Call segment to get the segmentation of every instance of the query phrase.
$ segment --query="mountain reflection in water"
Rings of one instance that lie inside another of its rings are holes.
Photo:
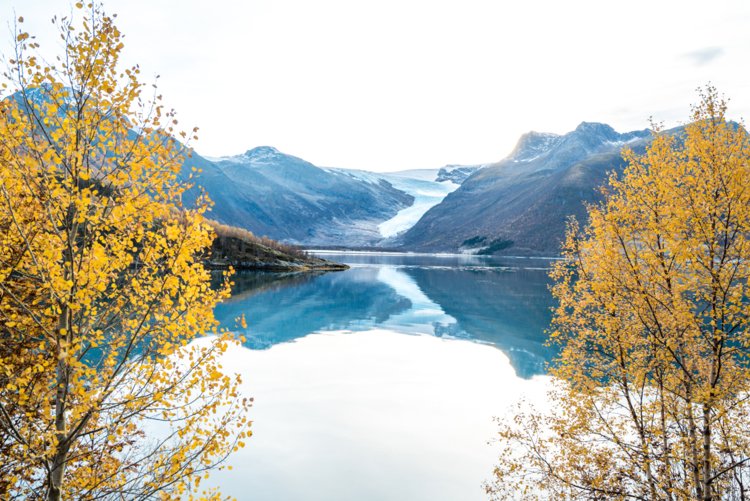
[[[243,333],[247,339],[246,345],[253,349],[262,349],[318,332],[347,330],[359,331],[381,328],[406,334],[425,334],[468,339],[496,346],[506,354],[519,377],[528,378],[545,372],[545,366],[555,352],[544,344],[553,302],[547,287],[549,260],[528,259],[376,254],[326,254],[326,258],[349,264],[352,268],[342,272],[319,274],[289,274],[242,272],[235,275],[232,297],[216,307],[216,315],[224,327]],[[244,313],[248,327],[242,329],[235,320]]]

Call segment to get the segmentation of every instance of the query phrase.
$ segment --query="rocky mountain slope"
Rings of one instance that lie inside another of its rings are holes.
[[[309,245],[332,245],[348,242],[353,245],[363,245],[380,239],[377,225],[413,203],[413,196],[396,189],[383,179],[367,183],[339,173],[319,168],[299,158],[284,154],[271,147],[258,147],[240,155],[209,160],[195,154],[186,164],[186,169],[196,167],[201,170],[194,182],[203,188],[214,202],[210,217],[222,223],[247,229],[256,234],[291,243]]]
[[[641,151],[652,137],[648,130],[619,134],[606,124],[582,122],[574,131],[564,135],[531,132],[522,136],[513,152],[504,160],[474,172],[439,204],[433,207],[399,239],[405,249],[424,251],[461,251],[518,255],[558,255],[566,220],[571,215],[582,221],[585,217],[585,204],[600,200],[598,187],[605,183],[609,171],[621,169],[625,166],[620,153],[625,146]]]
[[[185,198],[188,203],[195,199],[203,188],[214,202],[210,217],[221,223],[246,229],[254,233],[289,243],[313,247],[371,247],[390,244],[396,236],[410,228],[431,207],[437,204],[479,166],[447,166],[442,169],[430,169],[389,173],[378,173],[347,169],[320,168],[302,159],[282,153],[272,147],[264,146],[252,149],[241,155],[209,159],[195,153],[185,161],[184,176],[198,169],[193,180],[196,186]]]

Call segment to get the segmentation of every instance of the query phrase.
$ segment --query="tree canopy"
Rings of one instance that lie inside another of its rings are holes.
[[[234,338],[219,330],[213,315],[214,305],[228,294],[229,282],[217,290],[210,287],[210,273],[200,261],[215,236],[203,217],[209,201],[202,199],[193,208],[182,207],[181,196],[188,187],[181,169],[188,150],[172,136],[187,140],[196,134],[177,133],[175,113],[164,109],[160,97],[141,81],[138,67],[121,68],[122,34],[98,4],[77,4],[73,16],[54,20],[65,48],[53,63],[44,59],[34,38],[22,30],[23,18],[18,18],[16,43],[3,77],[0,107],[0,436],[0,499],[176,499],[217,494],[200,492],[200,481],[249,435],[248,401],[237,394],[239,378],[222,372],[221,356]],[[208,335],[203,341],[189,344],[195,338]]]
[[[556,382],[547,410],[523,407],[512,422],[501,424],[502,454],[487,492],[499,500],[523,492],[526,499],[604,499],[683,500],[748,499],[750,462],[750,347],[748,281],[750,274],[750,140],[743,126],[727,121],[725,100],[710,86],[703,90],[687,127],[670,131],[657,130],[645,154],[623,153],[628,164],[622,175],[611,175],[602,205],[590,207],[587,226],[570,225],[562,260],[553,270],[553,294],[558,301],[551,332],[552,341],[560,343],[561,353],[551,372]]]

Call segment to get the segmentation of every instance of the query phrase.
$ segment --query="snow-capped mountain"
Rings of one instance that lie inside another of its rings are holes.
[[[214,202],[211,217],[223,223],[245,228],[259,235],[265,235],[275,239],[306,246],[372,246],[393,244],[395,238],[415,224],[428,209],[437,204],[459,185],[450,181],[437,182],[438,169],[387,173],[380,173],[334,168],[320,168],[300,158],[285,154],[270,146],[260,146],[238,155],[207,159],[195,154],[188,164],[203,170],[195,182],[205,189]]]
[[[337,168],[322,168],[267,146],[251,149],[243,154],[207,160],[196,155],[193,160],[204,170],[196,182],[205,187],[215,204],[212,217],[224,223],[246,228],[257,234],[305,246],[377,247],[400,248],[405,250],[557,255],[568,215],[585,218],[585,204],[601,199],[597,188],[606,181],[607,172],[623,168],[621,149],[626,146],[641,151],[650,140],[652,134],[647,130],[619,133],[606,124],[584,122],[565,135],[531,132],[523,135],[510,155],[500,162],[484,165],[449,165],[442,168],[383,173]]]
[[[199,173],[191,182],[197,185],[183,197],[187,205],[205,190],[214,202],[210,217],[222,223],[248,229],[258,235],[306,246],[372,247],[376,246],[399,247],[407,250],[556,255],[564,234],[565,222],[571,214],[581,220],[586,217],[585,204],[600,200],[598,188],[605,182],[607,172],[624,167],[620,152],[624,146],[643,151],[652,136],[648,129],[620,134],[607,124],[583,122],[574,130],[564,135],[535,132],[524,133],[510,155],[498,163],[487,165],[450,165],[437,169],[381,173],[319,167],[269,146],[261,146],[237,155],[218,158],[205,158],[189,151],[175,138],[168,143],[185,157],[183,176],[186,180],[195,167]],[[34,103],[49,99],[49,87],[43,85],[28,92],[25,97]],[[22,96],[17,93],[8,97],[24,105]]]
[[[627,146],[637,150],[645,147],[652,135],[647,129],[620,134],[606,124],[583,122],[572,132],[562,135],[532,132],[523,135],[510,155],[504,160],[476,171],[463,182],[460,187],[431,209],[400,238],[404,247],[411,250],[485,252],[489,253],[558,255],[568,216],[573,215],[580,220],[585,218],[585,204],[600,200],[597,188],[605,182],[607,172],[622,168],[621,148]]]
[[[214,203],[210,216],[221,222],[247,229],[258,235],[301,245],[368,245],[381,239],[377,225],[413,203],[413,197],[383,181],[365,183],[348,176],[320,168],[299,158],[282,153],[272,147],[264,146],[249,150],[243,154],[204,161],[201,174],[195,182],[205,188]]]

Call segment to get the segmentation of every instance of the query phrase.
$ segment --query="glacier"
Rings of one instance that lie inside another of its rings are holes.
[[[401,210],[391,218],[382,222],[377,225],[378,230],[383,239],[391,239],[403,233],[416,224],[419,220],[429,209],[438,204],[450,193],[456,190],[460,185],[451,181],[437,182],[439,169],[418,169],[381,173],[351,169],[335,168],[328,168],[327,171],[347,175],[355,179],[368,183],[378,185],[384,180],[394,188],[415,197],[413,204]]]
[[[396,174],[384,177],[397,189],[406,192],[414,197],[414,203],[410,206],[399,211],[394,217],[379,224],[378,228],[381,235],[385,238],[395,237],[413,227],[429,209],[438,204],[450,193],[456,190],[460,185],[449,181],[439,182],[413,178],[401,177]]]

